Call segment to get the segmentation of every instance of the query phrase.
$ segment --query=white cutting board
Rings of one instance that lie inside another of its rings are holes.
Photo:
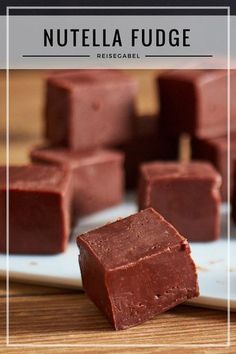
[[[77,227],[74,231],[67,251],[62,254],[47,256],[28,256],[10,255],[9,260],[10,280],[16,280],[22,282],[27,282],[46,285],[71,288],[82,288],[81,276],[78,264],[78,251],[75,239],[76,235],[80,234],[109,222],[114,221],[118,218],[127,216],[137,211],[137,206],[133,197],[130,194],[122,205],[108,209],[104,211],[85,218],[81,219]],[[198,271],[200,290],[200,297],[189,302],[202,306],[227,308],[227,264],[228,256],[227,242],[226,205],[222,205],[222,236],[219,241],[206,243],[191,243],[192,255],[198,267]],[[236,310],[236,228],[232,226],[231,233],[230,251],[231,257],[229,273],[231,280],[231,308]],[[0,254],[0,276],[5,278],[6,272],[6,256]]]

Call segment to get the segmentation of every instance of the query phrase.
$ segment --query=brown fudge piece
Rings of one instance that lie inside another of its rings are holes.
[[[31,153],[31,158],[33,162],[45,163],[58,165],[68,169],[73,172],[74,202],[74,216],[76,217],[98,211],[120,203],[123,197],[124,180],[123,163],[123,155],[122,153],[110,150],[94,150],[83,152],[69,151],[71,150],[60,148],[36,148]]]
[[[53,74],[47,78],[47,82],[46,105],[45,109],[46,125],[46,138],[54,145],[63,144],[71,149],[80,150],[102,146],[113,146],[122,143],[131,137],[133,130],[134,118],[135,112],[134,101],[137,89],[136,81],[133,78],[118,70],[80,70],[76,71],[72,70],[61,74]]]
[[[142,165],[139,186],[139,208],[144,209],[148,207],[152,207],[158,211],[183,235],[190,241],[208,241],[217,239],[219,237],[220,225],[220,195],[219,190],[221,183],[221,177],[210,164],[202,162],[191,162],[187,163],[171,162],[155,162]]]
[[[175,70],[164,72],[157,80],[159,85],[161,114],[161,123],[164,129],[170,133],[175,134],[188,133],[194,136],[205,138],[215,137],[227,133],[227,70]],[[231,91],[236,93],[236,71],[231,71]],[[236,103],[235,99],[231,106],[231,116],[236,118]],[[236,131],[236,119],[232,119],[231,130]]]
[[[52,254],[64,251],[68,242],[70,230],[71,184],[71,176],[68,172],[52,166],[28,165],[30,166],[12,166],[9,170],[9,252],[21,254]],[[0,252],[6,252],[6,213],[6,192],[5,167],[0,167],[0,208],[1,206],[0,233],[2,236],[0,240]]]
[[[199,139],[195,138],[192,142],[192,158],[200,160],[206,160],[212,163],[222,176],[222,183],[221,192],[223,201],[227,200],[227,140],[227,136],[220,137],[209,139]],[[236,157],[236,133],[232,133],[230,139],[230,156],[231,172],[233,172],[233,161]],[[232,181],[232,173],[230,177]]]
[[[151,208],[143,211],[77,237],[77,242],[80,249],[80,255],[79,259],[84,289],[90,298],[105,315],[117,330],[137,325],[199,294],[197,280],[196,269],[190,255],[190,250],[187,240],[180,235],[175,228],[171,225],[159,214]]]
[[[178,147],[179,143],[178,138],[165,136],[158,127],[158,117],[154,115],[144,115],[137,118],[136,123],[134,136],[126,143],[119,147],[120,150],[124,152],[125,158],[125,163],[124,163],[126,178],[126,187],[129,189],[135,189],[137,185],[139,172],[139,168],[142,163],[159,159],[167,160],[172,159],[177,159],[178,155]]]

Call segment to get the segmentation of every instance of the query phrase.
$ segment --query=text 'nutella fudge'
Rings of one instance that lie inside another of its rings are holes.
[[[199,162],[165,162],[154,162],[141,165],[139,188],[139,208],[144,209],[148,207],[152,207],[160,213],[185,237],[190,241],[209,241],[218,239],[220,230],[220,204],[221,200],[220,195],[221,177],[209,163]]]
[[[228,149],[228,145],[227,136],[218,137],[209,139],[200,139],[196,138],[192,140],[192,158],[199,160],[205,160],[211,162],[219,172],[222,178],[222,183],[221,192],[223,201],[227,200],[227,169]],[[236,133],[231,133],[229,138],[230,138],[230,167],[231,174],[230,178],[232,179],[233,169],[233,161],[236,157]]]
[[[27,166],[11,166],[9,170],[9,252],[21,254],[53,254],[63,252],[66,248],[68,241],[70,232],[71,192],[71,177],[68,172],[52,166],[29,165]],[[0,208],[1,212],[0,225],[1,236],[0,241],[0,252],[6,252],[6,178],[6,171],[5,167],[0,167]]]
[[[121,203],[123,196],[124,183],[123,160],[123,154],[119,152],[111,150],[92,150],[84,152],[72,151],[62,148],[36,148],[31,153],[31,159],[33,162],[40,163],[52,164],[60,166],[72,172],[73,180],[72,179],[74,196],[73,198],[74,214],[75,218],[105,209],[114,205]]]
[[[107,317],[116,330],[125,329],[139,324],[199,294],[195,264],[190,255],[190,250],[187,240],[179,234],[175,228],[171,225],[159,214],[151,208],[89,232],[76,238],[80,251],[79,259],[84,289],[90,298]]]
[[[157,81],[159,87],[161,112],[160,116],[162,125],[167,131],[178,135],[183,133],[187,133],[193,136],[204,138],[208,138],[226,134],[227,130],[227,70],[171,70],[161,74]],[[231,71],[231,91],[236,93],[236,71]],[[231,105],[231,116],[236,118],[236,100]],[[232,119],[231,130],[236,131],[236,119]]]
[[[135,112],[134,100],[136,95],[137,87],[135,79],[118,70],[69,70],[60,74],[51,74],[47,81],[46,104],[45,110],[46,126],[46,137],[51,144],[56,145],[64,145],[71,149],[78,150],[83,150],[103,146],[114,146],[122,143],[128,140],[133,133],[133,128]]]

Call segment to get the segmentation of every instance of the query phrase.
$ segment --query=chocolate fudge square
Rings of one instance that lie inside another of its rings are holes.
[[[175,228],[153,209],[149,208],[136,214],[94,230],[78,237],[77,240],[80,251],[79,259],[82,276],[83,286],[88,296],[107,317],[116,330],[125,329],[139,324],[199,294],[195,264],[190,255],[190,250],[187,240],[179,234]]]
[[[162,73],[157,80],[159,87],[161,112],[160,116],[162,125],[166,131],[176,135],[187,133],[200,138],[208,138],[226,134],[227,132],[227,70],[173,70]],[[232,71],[231,76],[232,92],[236,91],[236,71]],[[236,104],[232,101],[231,108],[231,116],[236,118]],[[236,131],[236,119],[232,119],[231,130]]]
[[[87,215],[121,203],[123,198],[124,180],[123,162],[124,158],[122,153],[117,151],[100,149],[81,152],[68,150],[63,148],[35,148],[31,153],[31,158],[32,162],[57,165],[66,169],[72,172],[73,180],[73,200],[74,218],[84,215]]]
[[[228,150],[227,135],[219,137],[208,139],[201,139],[195,138],[192,142],[192,158],[199,160],[205,160],[211,162],[219,172],[222,178],[222,185],[221,190],[222,200],[227,201],[227,162]],[[233,175],[232,177],[233,169],[233,161],[236,157],[236,133],[232,133],[230,136],[230,167],[231,175],[230,177],[233,182]]]
[[[178,138],[172,136],[168,138],[159,128],[157,115],[143,115],[136,118],[135,131],[133,138],[118,148],[125,154],[125,160],[124,164],[126,179],[126,185],[127,189],[136,189],[138,181],[139,172],[139,168],[142,163],[159,159],[167,160],[168,159],[177,159],[179,142]]]
[[[45,107],[46,127],[46,137],[51,144],[56,145],[64,145],[73,150],[83,150],[96,147],[105,146],[114,146],[128,140],[133,133],[133,128],[135,112],[135,108],[134,104],[137,88],[136,82],[133,78],[118,70],[80,70],[76,71],[72,70],[61,74],[52,74],[47,80],[46,103]]]
[[[67,245],[70,231],[71,186],[71,177],[69,173],[56,167],[48,166],[37,166],[29,165],[27,166],[12,166],[9,170],[9,252],[17,254],[56,254],[64,251]],[[1,209],[0,230],[2,236],[0,240],[0,252],[6,252],[6,190],[5,167],[0,167],[0,205]]]
[[[144,209],[148,207],[152,207],[160,213],[185,237],[190,241],[210,241],[218,239],[220,228],[220,193],[221,177],[210,164],[202,162],[191,162],[187,163],[181,162],[155,162],[141,165],[139,187],[139,208]]]

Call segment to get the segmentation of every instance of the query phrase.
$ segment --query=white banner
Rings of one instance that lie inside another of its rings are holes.
[[[5,17],[0,16],[0,67],[5,69],[6,65],[13,69],[38,69],[53,68],[57,69],[70,68],[113,68],[151,69],[187,68],[192,67],[202,69],[215,69],[227,68],[227,57],[229,53],[230,35],[231,31],[231,67],[236,68],[234,60],[236,52],[236,16],[194,16],[102,16],[8,16],[8,24]],[[8,57],[6,52],[8,46]]]

